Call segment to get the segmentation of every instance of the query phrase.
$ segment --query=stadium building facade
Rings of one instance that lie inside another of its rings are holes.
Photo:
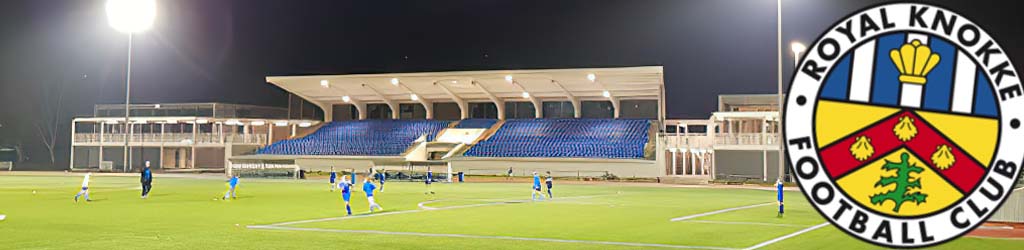
[[[656,177],[669,182],[700,183],[715,179],[773,180],[778,174],[778,111],[776,95],[720,95],[719,110],[706,119],[665,119],[665,89],[662,66],[641,67],[475,71],[340,75],[270,76],[266,81],[287,91],[291,97],[288,110],[259,107],[260,112],[231,112],[218,110],[234,106],[215,104],[202,113],[181,116],[134,114],[131,130],[133,166],[138,168],[145,159],[160,158],[156,165],[163,168],[226,168],[226,172],[249,169],[362,170],[370,167],[421,172],[432,165],[439,174],[461,172],[471,175],[505,175],[510,167],[517,176],[549,171],[556,176]],[[123,112],[100,105],[94,117],[75,119],[76,127],[89,126],[75,131],[72,167],[122,166],[120,148],[124,141]],[[136,105],[140,110],[153,109],[153,105]]]

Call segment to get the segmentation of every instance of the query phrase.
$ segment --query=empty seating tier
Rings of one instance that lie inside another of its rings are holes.
[[[463,120],[456,125],[456,128],[476,128],[487,129],[494,125],[498,121],[494,119],[467,119]]]
[[[450,121],[423,120],[364,120],[362,121],[332,122],[323,126],[315,132],[305,137],[280,141],[258,150],[256,154],[291,155],[342,155],[365,156],[395,156],[400,155],[419,137],[426,135],[428,140],[432,140],[437,133],[449,126]]]
[[[468,150],[464,155],[479,157],[531,157],[554,158],[644,158],[644,145],[648,142],[649,120],[584,119],[521,119],[507,121],[488,139],[480,142]]]

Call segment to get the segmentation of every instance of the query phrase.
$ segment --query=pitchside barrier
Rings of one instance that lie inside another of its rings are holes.
[[[555,178],[574,178],[578,180],[601,180],[616,179],[615,175],[611,175],[609,171],[591,170],[557,170],[535,169],[514,169],[512,174],[516,177],[532,177],[532,173],[536,172],[541,176],[545,176],[549,170]],[[503,177],[508,175],[507,169],[467,169],[464,175],[471,176],[501,176]]]
[[[229,175],[237,175],[244,178],[293,178],[297,179],[299,176],[299,166],[292,164],[258,163],[232,163]]]
[[[12,162],[8,162],[4,161],[6,162],[0,162],[0,169],[7,169],[7,171],[12,171],[13,169],[13,164]]]

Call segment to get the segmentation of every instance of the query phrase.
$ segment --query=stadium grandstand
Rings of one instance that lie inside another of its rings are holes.
[[[288,109],[227,104],[132,104],[131,127],[125,130],[122,105],[97,105],[94,116],[74,119],[72,169],[128,170],[140,167],[148,160],[161,169],[188,171],[224,171],[230,174],[233,169],[273,168],[314,171],[330,169],[365,169],[369,167],[424,172],[424,166],[436,166],[435,172],[451,174],[461,172],[471,175],[499,175],[512,168],[519,177],[535,171],[565,176],[583,176],[656,178],[671,182],[701,183],[713,180],[767,181],[778,173],[778,111],[776,95],[720,95],[718,109],[707,119],[665,119],[663,74],[660,66],[643,67],[475,71],[342,75],[270,76],[266,81],[289,92]],[[125,138],[130,138],[129,164],[124,164],[122,151]]]

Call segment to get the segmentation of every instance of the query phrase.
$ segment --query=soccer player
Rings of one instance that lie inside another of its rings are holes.
[[[432,199],[435,194],[436,193],[432,190],[433,176],[432,171],[428,166],[428,169],[425,180],[425,184],[426,190],[425,195],[430,194]]]
[[[146,160],[145,164],[145,168],[141,171],[141,175],[140,180],[142,187],[142,191],[141,198],[144,199],[148,198],[148,194],[150,191],[152,186],[152,182],[153,176],[150,167],[150,162]]]
[[[533,176],[534,180],[533,185],[533,191],[531,195],[531,196],[533,200],[538,200],[538,198],[543,201],[544,196],[542,192],[541,191],[541,186],[540,177],[537,172],[533,172]]]
[[[777,192],[778,212],[777,217],[782,217],[784,213],[783,191],[784,186],[781,178],[778,178],[776,184]]]
[[[352,214],[350,205],[351,191],[352,182],[348,181],[348,176],[343,176],[341,180],[338,185],[341,190],[341,195],[346,207],[347,215],[351,216]]]
[[[86,174],[83,178],[82,186],[81,191],[76,194],[74,198],[74,200],[77,204],[79,197],[84,195],[85,201],[89,202],[91,200],[89,196],[88,186],[90,181],[91,176],[91,172]]]
[[[553,198],[551,190],[553,186],[553,178],[549,170],[548,172],[547,170],[546,175],[547,173],[545,181],[547,189],[548,197],[549,199]]]
[[[513,168],[511,167],[509,167],[507,171],[507,175],[506,179],[507,181],[511,181],[513,177]]]
[[[374,191],[376,187],[373,184],[369,177],[365,177],[364,180],[363,186],[363,190],[366,194],[369,205],[369,209],[371,213],[373,212],[374,208],[378,208],[382,211],[384,210],[380,205],[375,202],[374,197]]]
[[[384,185],[387,177],[386,176],[386,171],[385,169],[381,169],[381,170],[378,174],[378,181],[380,185],[380,192],[382,193],[384,190]]]
[[[237,199],[236,192],[237,185],[239,184],[239,179],[237,175],[233,175],[227,182],[228,189],[224,195],[223,199],[225,200],[229,199],[229,197],[232,199]]]
[[[333,166],[332,165],[329,179],[330,185],[330,191],[333,192],[338,185],[336,185],[337,174]]]

